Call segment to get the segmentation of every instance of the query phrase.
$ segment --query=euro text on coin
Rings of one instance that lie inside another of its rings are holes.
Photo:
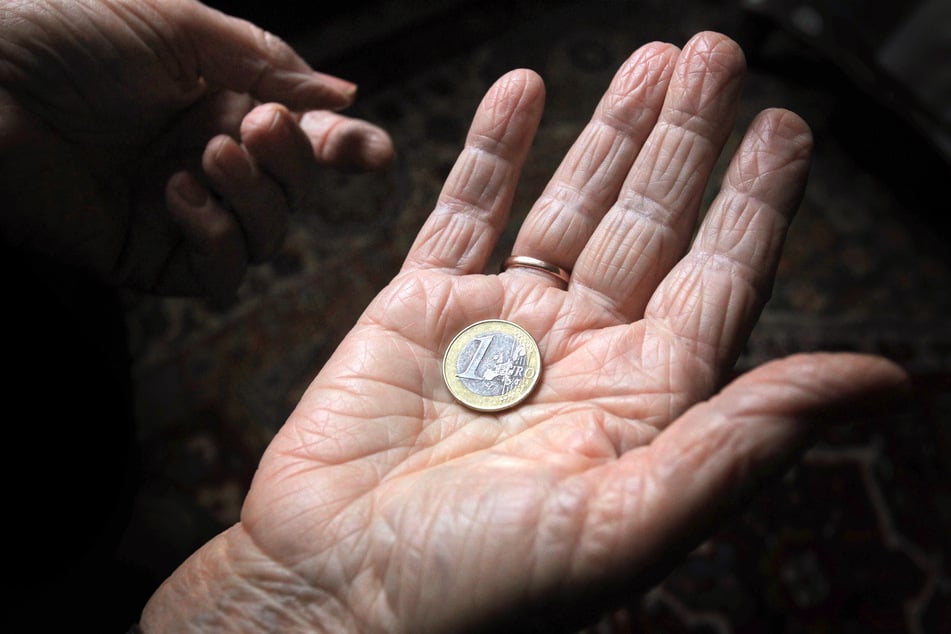
[[[540,353],[536,342],[528,332],[513,322],[497,319],[477,322],[470,325],[457,334],[446,351],[443,362],[443,378],[450,391],[457,400],[471,409],[488,412],[505,410],[522,402],[534,389],[540,376],[541,368]]]

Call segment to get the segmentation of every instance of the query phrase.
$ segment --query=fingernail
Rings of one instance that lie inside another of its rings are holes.
[[[229,140],[221,143],[215,155],[215,160],[220,168],[226,176],[235,180],[244,181],[248,180],[252,174],[252,168],[246,156],[233,140]]]
[[[276,104],[266,104],[268,105],[258,107],[253,110],[245,117],[245,121],[252,123],[254,125],[271,130],[278,126],[281,122],[283,109]]]
[[[350,97],[354,96],[358,88],[357,84],[341,78],[332,75],[321,73],[316,73],[321,82],[344,95]]]
[[[348,107],[354,100],[358,90],[358,85],[349,81],[330,75],[317,73],[318,81],[326,99],[328,89],[335,93],[337,98],[335,102],[326,104],[326,107],[334,109]]]
[[[203,206],[207,200],[207,193],[203,187],[189,174],[183,173],[176,176],[175,188],[180,197],[190,205],[196,207]]]

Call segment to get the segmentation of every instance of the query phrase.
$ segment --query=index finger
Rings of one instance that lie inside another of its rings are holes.
[[[699,229],[690,249],[658,286],[645,311],[645,320],[648,336],[666,342],[682,365],[708,374],[682,373],[688,384],[671,387],[686,394],[698,390],[706,392],[720,380],[718,375],[733,364],[769,296],[789,225],[804,193],[811,157],[812,135],[808,125],[794,113],[781,109],[769,109],[759,114],[750,126],[728,168],[721,188]]]
[[[324,108],[339,109],[351,104],[356,93],[356,85],[343,79],[313,70],[290,46],[277,36],[245,20],[227,15],[217,10],[191,0],[180,2],[182,6],[170,8],[168,14],[185,16],[179,27],[184,29],[185,38],[195,56],[199,73],[208,81],[234,91],[250,93],[261,101],[276,101],[296,110]]]

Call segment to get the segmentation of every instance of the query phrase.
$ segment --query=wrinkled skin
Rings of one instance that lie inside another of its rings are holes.
[[[514,70],[494,84],[476,113],[465,148],[397,277],[376,298],[313,382],[264,456],[238,523],[194,555],[155,593],[142,618],[147,631],[294,631],[431,632],[557,630],[577,627],[610,606],[617,590],[645,589],[765,483],[795,462],[821,422],[872,411],[904,390],[905,374],[885,359],[851,354],[801,355],[778,360],[729,381],[734,360],[768,297],[786,230],[806,183],[812,139],[807,125],[791,112],[772,108],[756,117],[732,159],[721,190],[693,237],[704,185],[732,125],[744,70],[743,54],[734,42],[717,33],[700,33],[682,48],[654,42],[641,48],[622,66],[595,113],[519,231],[514,251],[573,270],[568,288],[546,274],[522,268],[486,275],[483,270],[506,220],[516,184],[543,109],[543,81],[530,70]],[[452,337],[469,323],[488,318],[505,318],[523,325],[539,342],[544,370],[538,389],[523,405],[497,414],[477,414],[454,401],[441,379],[441,358]]]
[[[0,6],[0,191],[4,201],[3,242],[86,269],[111,282],[165,294],[227,295],[239,285],[248,265],[267,259],[281,246],[289,212],[310,209],[316,192],[310,184],[315,170],[324,168],[375,169],[387,166],[393,155],[392,141],[379,127],[333,112],[351,104],[357,87],[346,81],[314,71],[282,41],[247,22],[230,17],[191,0],[6,0]]]

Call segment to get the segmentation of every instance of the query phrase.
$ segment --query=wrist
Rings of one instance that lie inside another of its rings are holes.
[[[157,589],[146,605],[139,625],[143,634],[160,634],[166,632],[193,632],[201,634],[274,631],[287,632],[354,632],[348,610],[333,594],[308,584],[292,571],[260,550],[242,525],[238,523],[214,538],[191,556]]]

